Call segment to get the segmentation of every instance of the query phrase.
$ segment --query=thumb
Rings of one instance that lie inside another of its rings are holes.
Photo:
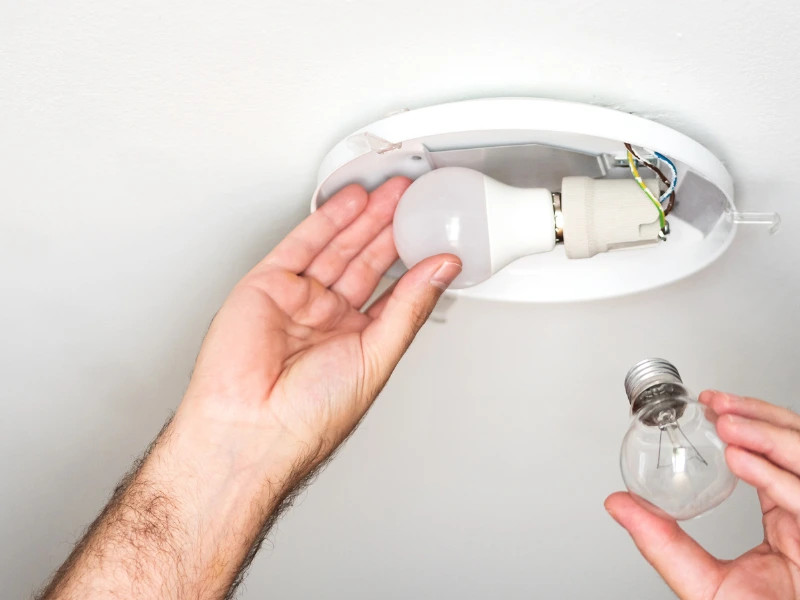
[[[694,540],[680,528],[674,520],[657,516],[638,503],[630,494],[620,492],[611,495],[605,502],[605,506],[610,515],[630,534],[640,552],[678,596],[685,600],[703,600],[712,597],[722,580],[723,570],[721,563],[707,552]]]
[[[416,334],[429,317],[442,293],[461,272],[461,261],[453,255],[438,255],[424,260],[413,267],[399,280],[376,318],[362,333],[362,342],[368,363],[374,366],[378,372],[374,374],[383,381],[387,379],[413,340]]]

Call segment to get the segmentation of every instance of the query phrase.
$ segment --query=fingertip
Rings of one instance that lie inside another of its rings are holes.
[[[613,493],[607,497],[604,503],[605,509],[613,516],[626,506],[628,501],[632,501],[629,493],[619,491]]]
[[[406,176],[393,176],[385,183],[399,186],[406,187],[410,186],[413,181],[412,179]]]
[[[410,178],[400,176],[389,179],[369,194],[369,205],[367,210],[379,216],[380,220],[389,223],[393,221],[395,211],[402,196],[411,183]]]
[[[450,254],[441,254],[424,259],[409,269],[402,279],[410,283],[431,283],[436,273],[447,264],[455,265],[460,272],[462,266],[462,262],[457,256]]]
[[[616,521],[631,533],[643,522],[653,519],[661,520],[659,518],[642,505],[643,500],[638,500],[630,492],[615,492],[608,497],[605,502],[605,508]]]
[[[352,183],[347,185],[337,192],[331,199],[341,197],[364,198],[368,197],[368,191],[361,185],[356,183]]]
[[[390,195],[399,199],[399,198],[413,182],[410,178],[403,176],[396,176],[389,179],[378,187],[372,194],[383,193]]]
[[[331,217],[337,225],[344,225],[343,218],[348,218],[348,222],[363,211],[369,200],[369,194],[364,187],[358,184],[350,184],[340,190],[321,206],[321,210],[327,211],[329,213],[336,213]]]
[[[701,404],[707,405],[707,406],[711,404],[715,397],[719,393],[715,390],[705,390],[699,395],[698,400]]]
[[[430,280],[431,285],[443,291],[447,289],[462,271],[461,265],[455,262],[445,261],[434,274]]]
[[[719,415],[734,411],[740,398],[736,395],[715,391],[713,394],[708,405]]]

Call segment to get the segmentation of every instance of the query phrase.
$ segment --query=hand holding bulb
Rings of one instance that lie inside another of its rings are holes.
[[[709,391],[700,395],[699,402],[708,408],[720,439],[728,445],[723,455],[733,474],[757,489],[763,515],[765,541],[733,561],[720,561],[708,553],[670,518],[658,516],[645,508],[628,493],[615,493],[606,500],[606,507],[613,518],[629,532],[638,548],[680,598],[687,600],[722,600],[746,598],[784,600],[800,598],[800,581],[794,576],[800,569],[800,415],[759,400]]]

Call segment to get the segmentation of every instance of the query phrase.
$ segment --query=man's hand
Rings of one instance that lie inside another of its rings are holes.
[[[616,493],[606,500],[606,509],[631,535],[638,548],[680,598],[687,600],[731,600],[735,599],[790,600],[800,597],[800,415],[759,400],[708,391],[700,395],[700,402],[706,405],[717,415],[716,428],[721,439],[727,443],[726,459],[733,473],[757,489],[762,509],[765,541],[733,561],[720,561],[709,554],[683,531],[676,522],[655,516],[637,503],[627,493]]]
[[[303,222],[236,286],[214,319],[197,361],[189,387],[175,416],[133,472],[119,485],[110,502],[39,598],[224,598],[232,592],[288,497],[345,440],[365,414],[439,298],[461,269],[459,260],[451,254],[429,258],[408,271],[391,292],[361,313],[383,274],[397,258],[391,225],[395,207],[410,181],[395,177],[370,194],[357,185],[343,189]]]
[[[360,186],[348,186],[305,220],[237,285],[213,321],[201,351],[190,386],[178,414],[229,425],[238,441],[248,436],[256,447],[267,437],[280,439],[287,458],[301,473],[325,458],[348,436],[366,412],[435,305],[441,293],[461,271],[460,261],[452,255],[432,257],[415,266],[402,278],[390,294],[374,303],[366,312],[359,312],[397,256],[390,225],[397,203],[411,181],[395,177],[369,195]]]

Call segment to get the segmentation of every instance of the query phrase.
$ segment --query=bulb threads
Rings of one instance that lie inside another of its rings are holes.
[[[564,221],[562,209],[562,197],[560,192],[553,192],[552,196],[554,216],[555,234],[556,244],[564,244]]]
[[[676,367],[670,362],[664,359],[652,358],[640,361],[628,371],[624,383],[626,394],[634,411],[641,406],[640,400],[645,392],[655,386],[672,383],[682,385],[682,380]]]

